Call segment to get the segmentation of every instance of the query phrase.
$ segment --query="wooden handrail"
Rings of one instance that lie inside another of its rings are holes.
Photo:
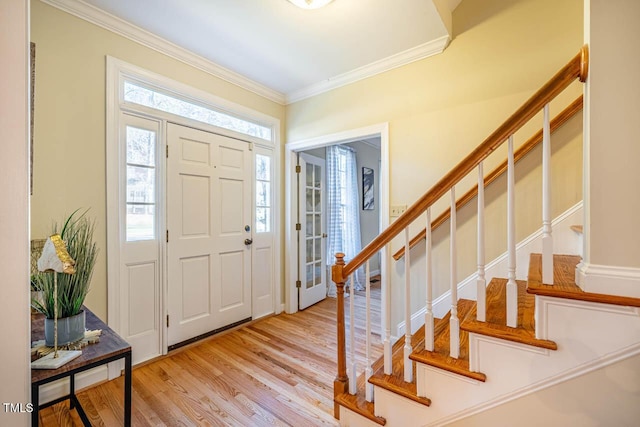
[[[583,96],[581,95],[553,119],[550,123],[550,131],[553,133],[564,124],[573,116],[583,109]],[[540,143],[542,142],[543,136],[543,132],[541,128],[540,130],[526,141],[514,154],[514,161],[517,162],[521,159]],[[507,167],[507,160],[506,160],[487,175],[484,179],[484,186],[486,187],[494,181],[506,171]],[[456,201],[456,209],[458,210],[464,206],[476,197],[478,192],[478,186],[476,185]],[[449,219],[451,210],[446,208],[431,224],[432,231],[439,227]],[[412,248],[425,239],[426,235],[426,228],[410,240],[410,248]],[[406,247],[402,246],[392,257],[396,260],[401,259],[404,255]]]
[[[375,238],[358,254],[347,264],[341,268],[340,276],[347,277],[390,242],[395,236],[407,227],[455,185],[459,182],[512,135],[541,110],[548,103],[553,99],[575,80],[585,81],[587,77],[586,73],[588,69],[588,48],[585,44],[579,53],[560,70],[531,97],[493,133],[419,199],[392,224]]]

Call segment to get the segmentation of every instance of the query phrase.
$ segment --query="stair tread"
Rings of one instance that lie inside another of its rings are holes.
[[[493,278],[487,288],[487,307],[486,322],[477,321],[477,309],[476,305],[461,323],[461,329],[466,331],[548,349],[557,350],[557,343],[547,340],[540,340],[535,337],[535,296],[526,292],[527,282],[517,280],[518,309],[517,328],[506,326],[506,289],[507,279],[499,278]]]
[[[419,347],[415,348],[410,358],[415,361],[442,369],[471,378],[481,381],[485,381],[486,377],[484,374],[470,371],[469,366],[469,351],[468,332],[460,330],[460,351],[459,358],[454,358],[450,356],[450,333],[449,324],[450,312],[442,319],[437,319],[434,326],[434,351],[429,351],[424,348],[424,340]],[[476,304],[475,301],[460,299],[458,302],[458,314],[460,319],[465,318],[474,308]]]
[[[554,255],[554,285],[543,284],[541,278],[541,266],[542,258],[541,254],[531,253],[530,258],[527,293],[536,295],[547,296],[570,299],[626,306],[640,307],[640,298],[627,297],[587,292],[583,291],[575,282],[575,270],[576,266],[581,260],[580,256],[568,255]]]
[[[404,364],[403,360],[404,350],[404,335],[393,344],[392,351],[392,375],[384,374],[384,368],[382,358],[377,361],[373,364],[373,370],[374,372],[369,380],[370,383],[427,406],[431,405],[431,400],[425,397],[421,397],[417,395],[417,388],[415,382],[408,383],[404,381]],[[424,325],[411,336],[412,349],[420,346],[424,347]],[[413,377],[416,377],[415,364],[413,367]]]
[[[404,381],[403,376],[403,372],[397,372],[394,370],[393,374],[387,375],[380,371],[376,372],[369,380],[370,383],[383,388],[399,395],[426,406],[431,406],[431,401],[429,398],[417,396],[417,387],[415,381],[410,383]],[[414,364],[414,374],[413,372],[414,379],[416,374]]]
[[[338,395],[334,398],[335,402],[348,409],[380,425],[386,425],[386,420],[382,417],[375,416],[374,407],[374,403],[365,401],[364,388],[360,387],[356,395],[352,395],[348,393],[343,393]]]
[[[570,229],[578,233],[583,233],[583,225],[572,225],[571,224]]]

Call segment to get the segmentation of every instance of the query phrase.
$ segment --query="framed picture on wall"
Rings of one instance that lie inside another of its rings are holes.
[[[363,210],[374,210],[375,206],[374,193],[374,170],[370,168],[364,167],[362,169],[362,180]]]

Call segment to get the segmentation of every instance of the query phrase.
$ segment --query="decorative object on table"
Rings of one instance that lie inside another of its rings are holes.
[[[81,340],[57,347],[60,350],[80,350],[88,345],[99,343],[102,332],[101,328],[96,330],[86,330],[84,336]],[[46,345],[45,340],[33,341],[31,347],[31,355],[39,358],[47,355],[56,350],[52,347]]]
[[[38,274],[37,262],[42,252],[46,239],[33,239],[30,243],[30,282],[31,300],[40,304],[44,304],[43,293],[39,288],[36,275]],[[32,303],[31,310],[33,314],[38,312]]]
[[[43,268],[47,260],[53,265],[47,268],[55,273],[39,273],[31,276],[37,290],[42,291],[43,303],[32,299],[32,306],[38,311],[45,315],[45,334],[46,344],[55,348],[59,345],[64,345],[84,338],[85,328],[83,304],[87,294],[97,255],[97,247],[93,239],[94,225],[93,221],[86,217],[87,210],[81,213],[77,210],[67,218],[58,234],[58,226],[54,224],[54,234],[45,244],[43,252]],[[56,242],[53,236],[58,236],[66,245],[67,253],[71,259],[75,260],[75,274],[66,274],[61,269],[62,261],[56,262],[47,246],[56,248]],[[62,365],[58,363],[57,357],[53,365],[49,362],[35,361],[36,367],[38,362],[42,365],[46,365],[44,369],[54,368]],[[46,259],[44,251],[48,252]],[[64,329],[70,327],[76,329]]]
[[[374,210],[375,206],[374,195],[374,170],[367,167],[362,167],[362,180],[363,210]]]
[[[42,255],[38,261],[38,269],[42,272],[53,272],[54,289],[53,293],[54,307],[54,353],[37,360],[32,363],[32,368],[39,369],[55,369],[61,366],[80,355],[82,351],[58,351],[58,299],[57,286],[58,282],[57,273],[64,273],[70,275],[75,273],[75,262],[68,253],[64,242],[59,234],[54,234],[47,239],[43,249]]]

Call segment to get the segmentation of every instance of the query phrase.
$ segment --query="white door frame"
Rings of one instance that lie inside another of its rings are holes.
[[[373,137],[380,137],[381,143],[380,194],[381,199],[380,220],[380,230],[385,229],[389,223],[389,128],[387,122],[369,126],[287,143],[284,148],[285,172],[285,282],[285,312],[294,313],[298,311],[296,280],[298,279],[297,264],[297,244],[295,227],[297,206],[297,192],[294,185],[296,160],[296,153],[304,150],[357,141]],[[390,265],[390,252],[387,247],[382,249],[381,264],[381,291],[384,296],[389,283],[387,279]],[[382,318],[384,324],[386,317],[385,312],[387,308],[382,304]]]
[[[156,119],[163,121],[162,132],[166,130],[166,123],[170,122],[246,141],[252,145],[273,153],[273,189],[280,188],[280,120],[276,118],[164,76],[128,63],[107,55],[106,68],[106,158],[107,205],[106,209],[107,229],[107,303],[108,325],[118,333],[120,329],[120,312],[118,299],[120,294],[119,252],[120,238],[119,232],[121,219],[117,210],[120,198],[119,185],[120,175],[117,167],[120,158],[119,133],[119,116],[122,111]],[[120,85],[123,78],[131,78],[135,81],[141,81],[203,103],[217,110],[231,113],[270,127],[272,132],[272,141],[267,141],[230,130],[183,118],[161,111],[126,103],[121,98]],[[278,314],[282,311],[281,300],[281,242],[280,235],[281,213],[279,204],[274,201],[273,208],[273,253],[274,313]],[[157,320],[162,328],[162,353],[167,354],[167,332],[165,320],[165,302],[162,301],[162,312]],[[163,197],[157,204],[163,211],[158,213],[159,230],[166,230],[165,201]],[[109,380],[120,376],[120,362],[114,362],[109,365]],[[163,277],[161,298],[166,299],[166,262],[161,273]],[[166,256],[166,242],[162,239],[160,256],[164,260]],[[165,166],[163,165],[160,185],[164,186],[166,181],[164,176]],[[162,187],[163,196],[166,189]],[[163,141],[162,149],[166,148]]]

